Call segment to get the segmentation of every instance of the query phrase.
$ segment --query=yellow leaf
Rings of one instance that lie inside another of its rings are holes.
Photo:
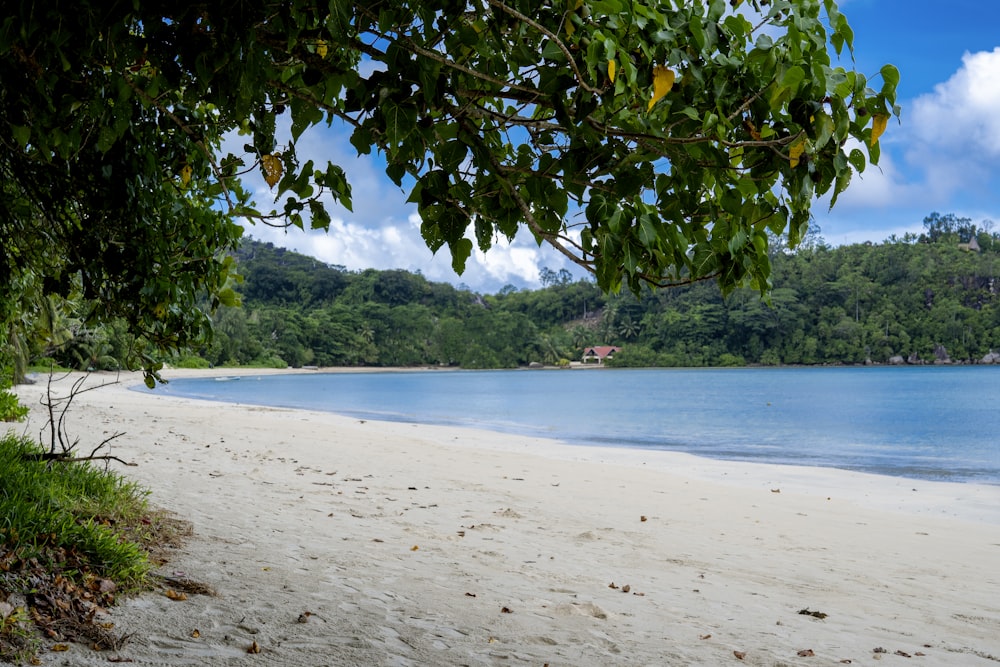
[[[186,186],[190,181],[192,174],[193,168],[189,165],[185,165],[181,168],[180,175],[182,184]]]
[[[579,12],[583,6],[583,0],[577,0],[572,3],[572,7],[568,11],[565,17],[564,22],[566,34],[568,36],[572,36],[576,29],[573,23],[572,18],[570,15]]]
[[[888,114],[877,114],[873,116],[873,123],[871,133],[871,145],[874,146],[886,129],[889,118]]]
[[[283,169],[282,164],[277,155],[264,154],[261,158],[261,164],[265,181],[271,187],[277,184],[282,175]]]
[[[616,74],[616,62],[613,60],[608,60],[608,75],[612,83],[614,83]]]
[[[654,105],[668,93],[672,87],[675,79],[675,72],[664,66],[655,66],[653,72],[654,91],[648,106],[647,111],[651,111]]]
[[[789,152],[790,165],[793,169],[799,165],[800,158],[804,151],[805,147],[805,141],[800,139],[797,143],[790,147]]]
[[[56,652],[62,652],[69,651],[69,647],[67,644],[63,644],[54,644],[50,649],[51,651]]]
[[[325,58],[328,52],[328,46],[324,40],[318,40],[316,46],[316,54],[321,58]]]

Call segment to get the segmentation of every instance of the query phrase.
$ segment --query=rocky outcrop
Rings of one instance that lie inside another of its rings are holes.
[[[991,351],[980,360],[980,363],[987,364],[995,364],[1000,363],[1000,353]]]
[[[943,345],[937,344],[939,345],[935,345],[933,353],[935,358],[935,364],[950,364],[951,360],[948,353],[946,349]]]
[[[904,365],[907,363],[905,358],[900,355],[896,355],[888,358],[888,365]]]

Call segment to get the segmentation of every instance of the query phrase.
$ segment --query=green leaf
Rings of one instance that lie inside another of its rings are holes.
[[[613,234],[617,234],[621,233],[621,222],[623,215],[623,211],[619,208],[615,207],[611,212],[611,213],[604,222]]]
[[[895,101],[895,94],[900,78],[899,70],[894,66],[890,64],[885,64],[880,70],[883,80],[882,94]]]
[[[331,223],[331,217],[321,202],[314,200],[310,200],[309,205],[311,219],[310,224],[312,229],[319,229],[328,230]]]
[[[822,112],[818,112],[814,117],[814,121],[813,125],[815,137],[813,143],[815,149],[819,149],[826,145],[830,139],[835,129],[834,121],[830,116]]]
[[[547,40],[541,50],[541,55],[543,59],[559,64],[566,64],[567,61],[564,53],[554,41]]]
[[[783,75],[781,81],[781,86],[788,89],[793,97],[797,93],[799,88],[805,77],[805,72],[802,67],[795,65],[786,70]]]
[[[406,174],[406,168],[405,164],[396,162],[386,164],[385,174],[398,186],[402,186],[402,181]]]
[[[322,109],[314,106],[301,106],[293,112],[293,121],[291,127],[292,138],[297,141],[306,129],[323,121],[324,115]]]
[[[705,49],[706,43],[706,37],[701,17],[697,15],[693,15],[688,24],[689,33],[695,44],[699,50]]]
[[[636,248],[630,243],[626,242],[622,249],[622,256],[623,266],[627,274],[634,274],[638,267],[641,256],[637,248]]]
[[[417,115],[415,109],[410,106],[403,106],[390,99],[382,101],[381,113],[385,121],[385,131],[386,141],[390,150],[394,152],[404,146],[416,128]]]
[[[850,163],[858,173],[862,173],[866,167],[866,159],[864,153],[859,149],[856,148],[851,150],[848,159]]]
[[[227,287],[219,291],[218,296],[220,302],[223,306],[230,307],[237,307],[240,303],[239,295],[231,288]]]
[[[468,154],[468,146],[463,142],[455,140],[446,142],[438,147],[437,151],[440,161],[439,166],[446,171],[453,172],[457,170]]]
[[[350,142],[355,148],[359,155],[366,155],[371,153],[372,147],[374,142],[371,130],[364,126],[360,126],[351,135]]]
[[[728,241],[727,247],[730,254],[735,255],[741,251],[747,242],[748,237],[745,231],[741,229],[738,229],[735,234],[732,235]]]
[[[473,244],[471,240],[463,238],[455,242],[449,244],[452,256],[452,266],[454,271],[459,275],[463,273],[465,269],[467,261],[471,254],[473,249]]]
[[[639,219],[639,238],[644,246],[651,247],[655,245],[659,238],[656,224],[649,214],[643,214]]]
[[[26,147],[29,143],[31,134],[30,127],[19,125],[11,125],[11,131],[15,140],[22,149]]]

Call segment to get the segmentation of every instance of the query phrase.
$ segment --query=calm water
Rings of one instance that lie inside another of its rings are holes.
[[[556,438],[578,444],[677,450],[714,458],[833,467],[915,478],[1000,484],[1000,369],[983,367],[877,368],[713,369],[550,371],[440,371],[249,376],[223,381],[212,379],[176,379],[155,392],[220,401],[323,410],[364,418],[461,425]]]

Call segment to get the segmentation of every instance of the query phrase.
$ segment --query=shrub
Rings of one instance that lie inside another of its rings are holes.
[[[760,357],[759,364],[766,366],[777,366],[781,364],[781,359],[777,351],[773,349],[768,349],[763,352]]]
[[[199,356],[193,355],[176,359],[173,364],[176,368],[187,369],[206,369],[211,367],[209,361]]]
[[[718,357],[717,365],[721,367],[742,367],[746,365],[745,359],[743,357],[728,353],[724,353]]]
[[[250,367],[264,368],[285,369],[289,367],[289,364],[283,359],[275,354],[270,354],[270,355],[259,357],[253,360],[247,365]]]
[[[21,404],[17,396],[10,391],[8,386],[0,385],[0,421],[9,422],[22,421],[29,411],[28,407]]]

